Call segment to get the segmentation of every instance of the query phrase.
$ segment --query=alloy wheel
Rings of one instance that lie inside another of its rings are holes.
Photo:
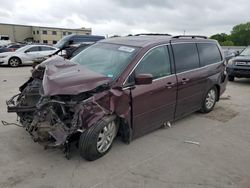
[[[205,103],[207,109],[211,109],[214,105],[216,100],[216,91],[213,89],[212,89],[208,92]]]
[[[115,122],[116,121],[112,121],[101,130],[98,136],[97,143],[97,148],[98,152],[103,153],[107,151],[110,147],[115,137],[117,132],[117,128]]]
[[[18,59],[16,58],[12,58],[12,60],[11,58],[9,62],[10,66],[15,67],[17,67],[19,64],[20,63]]]

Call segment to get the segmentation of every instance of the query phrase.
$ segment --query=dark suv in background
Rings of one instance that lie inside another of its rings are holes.
[[[236,57],[229,60],[227,69],[228,75],[229,82],[230,81],[234,81],[235,77],[242,78],[250,78],[250,46],[249,46],[246,48],[237,56]]]
[[[71,57],[73,52],[75,49],[75,48],[79,47],[79,45],[83,46],[87,46],[92,44],[100,40],[106,39],[105,38],[104,36],[92,35],[82,35],[72,34],[67,36],[66,36],[59,40],[55,46],[56,48],[60,49],[64,49],[66,52],[66,58],[70,58]]]
[[[81,156],[88,160],[94,160],[104,155],[111,149],[114,139],[118,134],[126,144],[136,138],[161,127],[196,111],[207,113],[213,110],[215,104],[225,90],[227,81],[225,68],[226,64],[217,41],[201,36],[131,36],[102,40],[87,48],[69,61],[62,58],[53,57],[44,63],[48,62],[43,77],[35,77],[33,82],[26,87],[24,91],[7,102],[9,112],[16,112],[22,124],[32,136],[34,140],[46,144],[46,147],[63,147],[68,154],[70,143],[77,141]],[[40,96],[31,92],[40,87]]]

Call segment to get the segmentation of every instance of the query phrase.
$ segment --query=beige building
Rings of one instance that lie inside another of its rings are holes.
[[[91,35],[92,30],[90,29],[92,28],[80,28],[78,29],[62,28],[46,27],[36,26],[18,25],[14,24],[10,24],[0,23],[0,35],[7,35],[9,36],[11,41],[14,42],[33,41],[41,43],[52,44],[54,44],[63,37],[70,34]]]

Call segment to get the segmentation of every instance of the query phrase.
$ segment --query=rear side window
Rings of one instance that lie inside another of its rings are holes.
[[[56,50],[54,48],[45,46],[41,46],[41,51],[45,51]]]
[[[32,47],[27,50],[29,52],[33,52],[40,51],[40,49],[37,45],[36,47]]]
[[[200,61],[202,66],[204,66],[219,62],[222,60],[221,54],[219,50],[217,45],[213,43],[199,43],[197,44],[200,57]]]
[[[73,40],[75,44],[79,43],[90,42],[95,42],[101,39],[94,37],[88,37],[84,36],[80,37],[82,36],[76,36],[78,37],[74,37]]]
[[[74,44],[86,42],[90,39],[84,37],[78,36],[77,36],[73,38]]]
[[[199,68],[199,58],[197,49],[196,44],[192,43],[182,43],[180,44],[175,44],[173,45],[173,49],[175,61],[176,69],[176,73],[178,73],[190,70],[197,68]]]
[[[170,63],[169,56],[168,52],[165,47],[161,46],[163,47],[158,47],[152,50],[148,53],[145,56],[142,60],[138,65],[135,70],[135,75],[146,73],[152,74],[154,79],[170,75],[171,73]]]
[[[83,42],[83,39],[79,37],[74,37],[73,39],[74,43],[79,43]]]

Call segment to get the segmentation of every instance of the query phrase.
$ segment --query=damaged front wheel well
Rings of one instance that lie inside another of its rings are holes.
[[[131,142],[132,136],[132,130],[130,125],[126,119],[119,117],[117,118],[119,123],[119,128],[118,132],[121,137],[122,141],[128,144]]]

